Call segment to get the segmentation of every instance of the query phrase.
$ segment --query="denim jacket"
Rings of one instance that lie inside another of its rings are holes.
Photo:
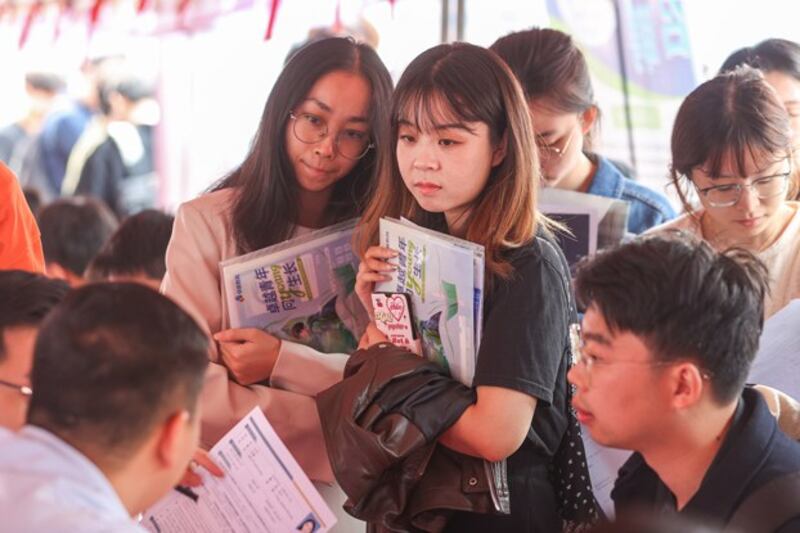
[[[639,234],[650,228],[673,219],[677,215],[665,196],[624,176],[610,161],[600,155],[592,155],[591,157],[597,166],[592,182],[587,192],[595,195],[625,200],[629,204],[628,233]]]

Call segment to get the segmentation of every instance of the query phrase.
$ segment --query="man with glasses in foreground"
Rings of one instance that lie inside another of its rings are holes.
[[[575,283],[577,298],[586,309],[575,350],[575,363],[567,377],[575,387],[573,402],[579,420],[598,444],[635,451],[621,469],[612,494],[618,516],[642,510],[656,514],[676,513],[719,527],[729,523],[736,512],[756,491],[787,474],[800,472],[800,446],[782,433],[759,392],[744,386],[762,331],[767,275],[764,265],[747,251],[716,252],[708,243],[679,235],[646,237],[600,253],[579,267]],[[774,529],[782,533],[800,531],[800,500],[794,499],[789,521]]]
[[[32,363],[34,343],[40,324],[49,311],[61,301],[69,290],[69,286],[63,281],[48,278],[42,275],[19,270],[2,270],[0,274],[0,427],[16,430],[24,424],[26,410],[31,392],[29,377]]]

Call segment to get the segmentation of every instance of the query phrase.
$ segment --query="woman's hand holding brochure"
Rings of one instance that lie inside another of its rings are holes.
[[[237,382],[243,385],[249,385],[269,379],[276,362],[281,345],[281,340],[276,337],[256,328],[233,328],[218,332],[213,337],[219,344],[219,349],[223,362]]]
[[[367,251],[363,259],[360,263],[356,279],[355,290],[362,304],[369,314],[370,318],[374,320],[374,316],[372,308],[372,292],[374,291],[375,283],[383,281],[388,281],[392,278],[386,273],[395,271],[397,267],[389,261],[398,257],[398,252],[389,248],[378,246],[372,246]]]

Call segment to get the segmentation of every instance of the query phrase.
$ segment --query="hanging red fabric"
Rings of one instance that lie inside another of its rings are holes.
[[[271,0],[269,17],[267,29],[263,40],[268,40],[272,37],[274,26],[276,19],[278,8],[281,0]]]
[[[180,16],[184,15],[189,6],[191,2],[191,0],[180,0],[177,6],[177,14]]]
[[[61,27],[62,21],[66,8],[64,2],[58,2],[57,8],[58,10],[55,21],[54,25],[53,34],[53,42],[55,43],[59,38],[61,34]]]
[[[106,0],[95,0],[90,10],[89,15],[89,33],[92,34],[98,23],[101,11]]]
[[[20,35],[18,43],[19,49],[22,49],[27,41],[34,21],[41,11],[43,7],[43,0],[38,0],[32,4],[25,19]]]
[[[343,31],[343,26],[341,18],[341,1],[337,0],[335,8],[335,15],[334,22],[332,28],[334,34],[337,34]]]

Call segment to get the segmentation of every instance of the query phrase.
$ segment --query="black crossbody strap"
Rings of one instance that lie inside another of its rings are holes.
[[[796,517],[800,518],[800,472],[795,472],[772,480],[761,487],[747,497],[734,514],[724,531],[726,533],[773,533],[791,519]]]

